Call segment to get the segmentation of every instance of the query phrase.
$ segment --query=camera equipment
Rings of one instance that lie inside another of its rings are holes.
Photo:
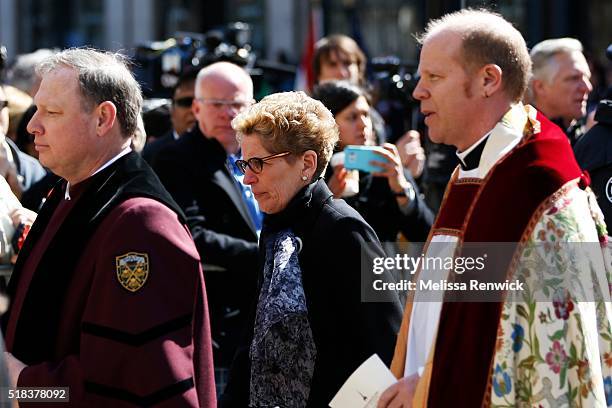
[[[385,157],[381,157],[377,152],[385,151],[382,147],[378,146],[350,145],[345,147],[344,152],[345,153],[344,166],[347,170],[355,169],[370,173],[374,172],[385,171],[382,168],[371,164],[371,161],[386,162],[390,162]]]
[[[407,63],[394,56],[373,58],[369,66],[371,73],[374,97],[376,107],[394,136],[388,139],[392,142],[408,130],[417,128],[418,112],[418,101],[414,100],[412,94],[417,84],[419,78],[416,72],[417,63]]]
[[[197,70],[216,61],[227,61],[244,66],[250,73],[255,61],[255,55],[251,52],[250,39],[250,25],[236,21],[218,29],[211,30],[205,33],[177,32],[175,37],[164,41],[148,42],[137,46],[134,57],[136,64],[134,71],[137,78],[143,85],[143,91],[146,97],[169,97],[180,76],[190,70]]]
[[[407,105],[414,105],[415,101],[412,97],[412,93],[419,79],[416,73],[416,64],[401,62],[399,58],[394,56],[387,56],[373,58],[370,67],[373,74],[374,84],[379,85],[381,96],[390,99],[396,100]]]
[[[146,98],[169,98],[180,76],[190,71],[197,71],[205,66],[218,61],[228,61],[244,67],[253,79],[255,97],[260,98],[270,93],[292,89],[296,70],[294,66],[258,58],[250,45],[251,29],[249,25],[241,22],[234,22],[220,28],[211,30],[205,33],[178,32],[174,37],[165,41],[149,42],[137,47],[134,58],[136,63],[134,70],[135,75],[143,87],[143,92]]]

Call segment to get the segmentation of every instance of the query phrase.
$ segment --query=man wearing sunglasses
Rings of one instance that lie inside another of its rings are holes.
[[[142,153],[143,158],[150,164],[154,163],[157,154],[169,144],[178,139],[184,133],[192,128],[196,122],[192,109],[192,105],[194,97],[195,79],[197,71],[192,70],[181,75],[174,89],[170,113],[170,117],[172,124],[172,129],[166,134],[146,145]]]
[[[202,259],[208,287],[212,334],[215,346],[214,351],[217,391],[221,392],[224,386],[227,369],[231,363],[244,322],[244,315],[255,293],[258,231],[261,227],[261,216],[251,191],[241,183],[242,175],[235,163],[240,157],[236,135],[231,126],[232,119],[253,102],[253,83],[247,72],[239,66],[226,62],[219,62],[206,67],[199,72],[196,79],[195,98],[192,107],[198,125],[160,152],[152,165],[162,182],[191,220],[191,231]]]

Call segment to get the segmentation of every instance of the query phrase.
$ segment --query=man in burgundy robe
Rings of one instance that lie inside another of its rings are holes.
[[[47,198],[21,250],[8,288],[11,304],[3,322],[11,387],[68,387],[71,406],[176,406],[215,407],[216,403],[206,294],[199,257],[181,211],[145,162],[130,147],[130,137],[134,133],[142,101],[139,87],[120,56],[89,50],[77,49],[64,51],[44,61],[38,69],[43,81],[34,99],[38,109],[27,128],[34,135],[41,162],[62,178]]]

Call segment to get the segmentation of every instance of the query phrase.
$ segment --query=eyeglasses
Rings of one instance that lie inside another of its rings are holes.
[[[194,99],[194,97],[181,97],[183,98],[178,98],[174,100],[173,101],[174,105],[185,108],[187,108],[191,107]]]
[[[249,106],[253,103],[253,100],[248,101],[234,100],[215,99],[201,98],[196,99],[202,103],[210,105],[217,110],[221,110],[229,106],[236,111],[240,111],[245,108]]]
[[[0,100],[0,110],[1,110],[7,107],[8,105],[8,101],[6,100]]]
[[[254,173],[258,174],[262,171],[264,163],[265,163],[272,159],[277,158],[283,157],[290,154],[290,152],[285,152],[276,154],[264,157],[263,158],[253,157],[246,161],[244,160],[236,160],[235,163],[239,170],[245,175],[247,167],[251,169]]]

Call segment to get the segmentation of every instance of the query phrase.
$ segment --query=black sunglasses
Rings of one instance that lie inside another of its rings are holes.
[[[283,157],[290,154],[290,152],[285,152],[276,154],[264,157],[263,158],[253,157],[248,160],[237,160],[234,162],[243,175],[244,173],[245,175],[247,167],[251,169],[254,173],[258,174],[262,171],[264,163],[272,159],[276,158]]]
[[[0,100],[0,110],[1,110],[7,107],[8,105],[8,101],[6,100]]]
[[[187,108],[191,107],[192,103],[193,103],[194,97],[184,97],[176,99],[172,102],[176,105],[180,107]]]

